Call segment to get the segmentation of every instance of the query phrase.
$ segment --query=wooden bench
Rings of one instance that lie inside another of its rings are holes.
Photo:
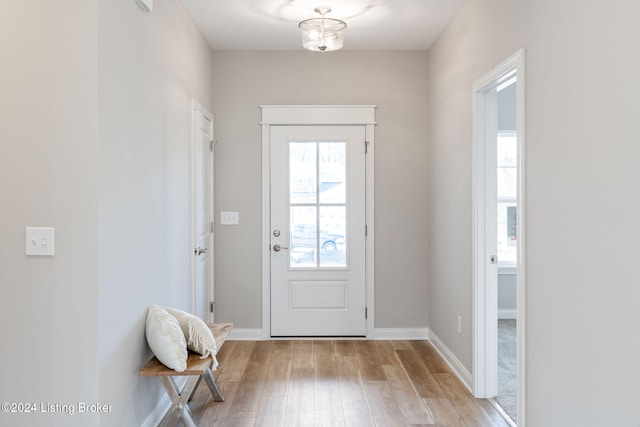
[[[172,410],[166,415],[162,424],[176,425],[176,418],[181,418],[185,425],[192,427],[196,427],[189,408],[188,403],[201,381],[203,377],[215,401],[224,402],[224,396],[218,386],[211,370],[213,363],[212,357],[201,359],[199,354],[189,352],[185,371],[178,372],[165,366],[155,357],[148,361],[139,371],[139,376],[145,376],[160,377],[166,391],[173,403]],[[219,352],[233,326],[231,323],[221,323],[219,324],[208,324],[213,334]],[[175,378],[182,376],[189,377],[181,390],[176,383]]]

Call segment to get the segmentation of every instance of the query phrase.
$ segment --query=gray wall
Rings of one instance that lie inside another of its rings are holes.
[[[427,179],[427,52],[342,52],[323,54],[300,52],[216,52],[213,77],[215,93],[214,112],[216,124],[215,202],[218,224],[220,210],[240,211],[239,226],[216,226],[216,292],[218,321],[233,321],[238,328],[262,328],[261,241],[261,132],[260,125],[260,104],[378,104],[376,133],[375,196],[376,243],[375,266],[376,327],[427,327],[426,313],[427,201],[425,186]]]
[[[206,108],[212,109],[213,88],[211,81],[214,54],[178,1],[155,1],[152,14],[143,14],[132,0],[101,1],[98,8],[99,120],[98,158],[100,207],[99,236],[99,319],[100,401],[115,404],[113,413],[103,418],[101,425],[140,425],[164,394],[158,380],[136,376],[137,369],[150,357],[144,334],[145,309],[153,303],[190,310],[190,181],[191,101],[193,97]]]
[[[0,50],[3,56],[0,71],[0,242],[0,335],[3,341],[0,368],[0,402],[36,402],[71,403],[96,401],[99,397],[96,369],[98,361],[98,291],[97,240],[98,204],[96,162],[97,140],[97,56],[95,26],[97,0],[69,0],[63,8],[59,3],[46,1],[25,2],[5,1],[0,3]],[[94,415],[10,414],[0,413],[0,425],[23,426],[97,426],[98,418]],[[25,226],[55,226],[55,257],[25,257]]]
[[[470,370],[472,345],[471,234],[472,83],[523,46],[526,50],[526,280],[527,352],[527,426],[634,426],[638,424],[640,357],[638,302],[640,293],[636,278],[638,223],[640,200],[636,196],[640,173],[636,165],[640,152],[636,128],[640,65],[637,46],[640,30],[635,19],[640,13],[640,3],[630,0],[616,0],[609,2],[476,0],[467,3],[430,51],[429,248],[429,326]],[[456,314],[463,315],[463,335],[456,334]],[[624,233],[614,230],[624,223]]]
[[[58,1],[3,2],[0,8],[0,45],[3,52],[0,107],[0,197],[3,209],[0,224],[0,326],[4,344],[0,367],[0,398],[1,402],[99,403],[112,405],[112,412],[104,415],[30,414],[0,414],[0,424],[16,426],[140,426],[164,394],[158,380],[137,377],[137,370],[150,356],[144,336],[144,314],[152,302],[189,309],[189,150],[191,126],[191,97],[212,108],[213,53],[177,0],[156,1],[153,13],[144,15],[132,0],[101,1],[69,0],[61,7]],[[34,258],[24,256],[24,226],[55,226],[56,257]]]

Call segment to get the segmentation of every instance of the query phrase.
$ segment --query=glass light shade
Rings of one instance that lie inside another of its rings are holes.
[[[302,39],[303,47],[308,50],[324,52],[337,50],[343,47],[343,32],[347,25],[344,21],[324,17],[322,18],[314,18],[305,20],[299,23],[299,27],[302,33]]]

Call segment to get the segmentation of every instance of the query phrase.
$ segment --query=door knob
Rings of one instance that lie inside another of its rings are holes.
[[[200,255],[207,252],[208,248],[203,248],[200,247],[196,248],[195,251],[194,251],[196,255]]]
[[[282,249],[288,249],[288,247],[284,247],[278,244],[274,244],[276,245],[273,245],[273,249],[275,252],[279,252]]]

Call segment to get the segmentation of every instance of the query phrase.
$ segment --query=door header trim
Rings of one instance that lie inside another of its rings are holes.
[[[375,117],[375,113],[376,105],[305,105],[301,106],[285,105],[260,105],[262,112],[261,125],[365,125],[376,124]]]

